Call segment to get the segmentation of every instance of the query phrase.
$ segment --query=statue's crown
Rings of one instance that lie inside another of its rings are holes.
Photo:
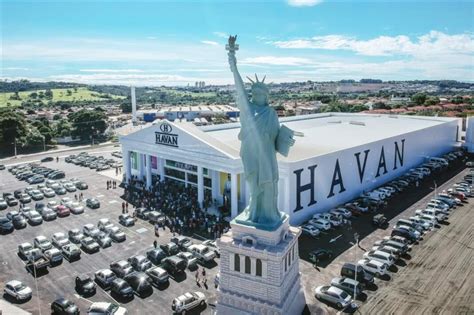
[[[247,78],[252,84],[251,86],[252,90],[257,89],[261,89],[266,91],[267,92],[268,92],[268,88],[264,82],[266,77],[265,75],[261,81],[260,82],[257,75],[255,73],[255,81],[251,79],[251,78],[247,76]]]

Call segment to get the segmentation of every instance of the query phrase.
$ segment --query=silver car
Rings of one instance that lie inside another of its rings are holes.
[[[351,296],[344,291],[336,287],[332,286],[320,286],[315,289],[315,297],[319,300],[325,301],[336,305],[340,309],[348,307],[352,302]]]

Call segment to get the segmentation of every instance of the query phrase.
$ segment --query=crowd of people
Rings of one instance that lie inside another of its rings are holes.
[[[133,175],[128,182],[124,184],[124,199],[136,208],[143,207],[158,211],[166,215],[165,225],[169,228],[172,233],[188,235],[197,234],[204,237],[214,239],[219,237],[228,230],[229,226],[228,222],[224,220],[222,215],[217,215],[209,213],[208,209],[210,204],[209,198],[200,205],[197,199],[197,193],[196,188],[190,185],[186,188],[184,184],[172,180],[158,181],[154,182],[151,188],[147,189],[144,181]]]

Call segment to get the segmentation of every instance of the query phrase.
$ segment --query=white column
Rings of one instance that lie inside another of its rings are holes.
[[[203,174],[203,170],[202,166],[198,166],[197,169],[198,170],[197,177],[198,195],[198,202],[201,207],[204,199],[204,189]]]
[[[164,181],[165,171],[165,159],[161,158],[159,158],[157,162],[158,162],[158,172],[160,176],[160,181]]]
[[[235,218],[238,214],[238,206],[237,181],[237,176],[235,173],[231,173],[231,218]]]
[[[240,173],[242,174],[239,174],[240,184],[239,183],[240,189],[240,191],[239,202],[245,204],[246,195],[245,192],[245,182],[244,173]]]
[[[123,161],[123,165],[125,173],[125,177],[127,184],[131,177],[131,151],[124,149],[122,152]]]
[[[145,156],[146,158],[146,186],[149,190],[152,185],[152,180],[151,163],[151,155],[146,154]]]
[[[210,175],[211,175],[212,193],[212,197],[213,199],[217,199],[219,198],[219,194],[218,171],[209,169]]]

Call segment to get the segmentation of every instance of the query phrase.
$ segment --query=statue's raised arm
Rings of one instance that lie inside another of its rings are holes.
[[[249,100],[247,94],[245,90],[245,86],[237,68],[237,62],[235,54],[239,47],[235,44],[237,35],[233,36],[229,36],[228,43],[226,46],[226,50],[228,50],[229,65],[234,77],[235,86],[236,90],[237,98],[237,105],[241,111],[246,111],[249,106]]]

